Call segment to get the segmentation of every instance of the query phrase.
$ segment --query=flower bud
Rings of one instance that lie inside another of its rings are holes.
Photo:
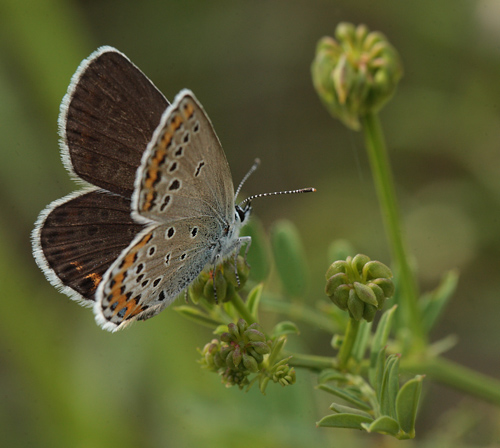
[[[260,355],[264,355],[270,353],[271,350],[269,344],[265,342],[252,342],[248,345],[250,345],[256,353]]]
[[[286,364],[278,367],[273,374],[273,380],[275,383],[278,382],[283,386],[294,384],[296,380],[296,376],[294,367],[290,368],[288,364]]]
[[[237,290],[241,289],[245,284],[248,279],[250,273],[250,269],[242,256],[238,256],[236,260],[236,271],[235,268],[235,264],[234,257],[230,257],[225,260],[222,266],[222,271],[227,282],[233,286]]]
[[[249,375],[244,372],[227,369],[222,375],[222,381],[227,387],[231,387],[235,385],[242,389],[249,384],[247,376]]]
[[[402,66],[398,55],[396,51],[382,34],[377,32],[370,32],[366,26],[362,25],[357,26],[347,23],[340,23],[337,27],[335,34],[336,39],[329,37],[322,38],[317,45],[315,58],[311,67],[314,86],[322,101],[333,116],[340,119],[347,126],[357,131],[360,127],[359,118],[367,113],[378,111],[392,96],[402,75]]]
[[[253,373],[255,373],[259,371],[258,364],[255,358],[247,354],[243,354],[243,364],[247,370],[248,370]]]
[[[204,368],[215,371],[220,367],[217,364],[217,355],[219,355],[220,347],[220,343],[217,339],[213,339],[209,344],[208,342],[200,352],[202,356],[200,362]]]
[[[240,346],[236,345],[234,348],[234,350],[232,352],[231,361],[235,368],[238,368],[243,356]],[[228,367],[233,367],[231,366],[228,363]]]
[[[253,342],[265,342],[265,335],[261,332],[256,329],[249,329],[244,332],[245,337],[248,341]]]
[[[237,325],[233,323],[229,323],[231,324],[228,324],[228,331],[231,336],[231,341],[238,341],[240,337],[240,333],[239,329]]]
[[[376,311],[382,309],[386,299],[392,296],[394,292],[394,286],[392,280],[392,273],[386,265],[377,261],[372,261],[365,255],[359,254],[354,257],[349,257],[344,261],[335,261],[327,270],[327,280],[325,291],[333,303],[343,310],[347,310],[352,318],[359,320],[364,319],[371,322],[375,315]]]
[[[363,301],[358,298],[354,289],[351,289],[349,295],[347,303],[349,313],[351,317],[358,321],[362,318],[364,310],[365,305]]]
[[[211,303],[217,302],[222,303],[230,301],[236,291],[243,287],[249,276],[250,270],[243,257],[238,256],[236,263],[236,271],[234,257],[230,257],[227,259],[213,271],[203,271],[188,289],[188,293],[193,303],[197,303],[202,297]],[[215,289],[214,286],[214,275],[215,277]]]
[[[363,284],[358,282],[354,282],[353,286],[357,296],[360,300],[368,304],[370,304],[376,306],[378,305],[376,296],[375,294],[369,286]]]

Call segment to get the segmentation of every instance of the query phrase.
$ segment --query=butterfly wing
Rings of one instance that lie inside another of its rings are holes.
[[[115,193],[130,197],[133,191],[136,172],[144,152],[168,104],[164,96],[154,85],[125,55],[110,47],[102,47],[82,62],[74,75],[61,105],[61,112],[59,118],[59,129],[61,137],[62,155],[66,168],[78,178],[94,185]]]
[[[110,47],[102,47],[82,62],[73,76],[67,93],[62,102],[59,123],[62,157],[67,169],[79,179],[123,196],[122,198],[93,188],[89,188],[53,202],[39,216],[32,235],[35,260],[50,282],[72,298],[83,304],[94,301],[95,290],[104,273],[143,227],[131,218],[131,197],[133,192],[135,175],[143,154],[168,104],[167,100],[144,74],[121,53]]]
[[[85,305],[95,301],[95,292],[104,274],[113,262],[144,227],[132,219],[130,213],[130,200],[101,190],[91,189],[85,191],[73,193],[50,204],[40,215],[33,231],[33,240],[34,254],[38,265],[52,284],[72,298]]]
[[[219,141],[207,116],[191,92],[183,89],[164,114],[143,157],[136,179],[136,188],[132,197],[133,217],[149,225],[123,252],[107,272],[97,291],[97,299],[94,310],[97,322],[104,328],[112,331],[122,328],[130,322],[137,319],[141,320],[154,316],[169,304],[187,286],[194,280],[211,259],[214,248],[234,214],[234,191],[228,164]]]
[[[162,225],[148,228],[140,233],[106,273],[104,279],[97,292],[98,301],[94,308],[97,322],[105,329],[113,331],[122,328],[134,320],[144,320],[157,314],[172,302],[199,274],[210,259],[204,240],[210,238],[202,219],[178,220],[174,225],[166,227]],[[170,231],[175,224],[175,232]]]
[[[147,150],[144,154],[141,165],[137,173],[134,194],[132,199],[134,215],[137,219],[166,223],[179,219],[201,216],[215,216],[225,222],[234,215],[234,191],[230,169],[221,145],[209,119],[191,91],[183,90],[176,97],[172,105],[166,110]]]

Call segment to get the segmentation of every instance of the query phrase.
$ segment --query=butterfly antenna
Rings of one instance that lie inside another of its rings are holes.
[[[235,193],[235,195],[234,197],[236,198],[240,192],[242,187],[251,174],[257,169],[260,164],[260,159],[256,158],[253,165],[244,177],[240,183]]]
[[[242,206],[244,203],[252,201],[253,199],[262,197],[278,195],[289,194],[307,193],[312,192],[316,192],[316,188],[305,188],[301,189],[284,191],[272,192],[268,193],[264,193],[253,195],[247,198],[240,203],[239,206]]]

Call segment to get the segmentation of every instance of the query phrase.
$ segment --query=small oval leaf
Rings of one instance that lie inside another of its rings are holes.
[[[360,415],[352,414],[333,414],[327,416],[323,418],[318,422],[316,424],[317,427],[331,427],[344,428],[359,429],[363,429],[362,424],[365,423],[369,423],[374,420]]]
[[[347,379],[344,374],[339,371],[332,369],[324,369],[326,370],[322,370],[318,376],[318,383],[320,384],[325,383],[331,381],[347,381]]]
[[[415,434],[415,423],[419,400],[422,388],[422,384],[424,376],[422,375],[417,375],[416,377],[410,380],[401,387],[396,400],[396,405],[397,417],[402,430],[413,438]]]
[[[363,416],[372,419],[374,418],[369,414],[368,413],[358,409],[347,406],[344,406],[336,403],[332,403],[330,407],[330,409],[338,413],[350,414],[354,414]]]
[[[320,384],[317,388],[332,394],[350,403],[358,408],[365,410],[371,410],[371,406],[367,403],[361,400],[355,396],[347,392],[342,389],[329,385],[324,384]]]
[[[363,427],[369,432],[374,432],[391,435],[396,437],[399,433],[400,429],[398,422],[392,418],[387,416],[381,416],[370,424],[363,424]]]
[[[273,329],[271,333],[272,337],[276,338],[283,335],[292,334],[300,334],[300,332],[297,326],[294,322],[288,321],[282,321],[277,324]]]
[[[394,314],[397,307],[396,305],[391,308],[383,313],[374,335],[371,352],[370,363],[370,367],[374,367],[377,361],[377,358],[381,349],[387,344],[387,340],[389,335]]]
[[[246,305],[249,311],[254,318],[258,321],[258,309],[263,289],[263,285],[262,283],[255,286],[249,293],[246,301]]]

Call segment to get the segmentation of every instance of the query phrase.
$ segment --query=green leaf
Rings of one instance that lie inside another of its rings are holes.
[[[247,297],[246,304],[247,307],[252,316],[258,321],[258,309],[263,289],[263,285],[262,283],[255,286],[249,293]]]
[[[239,235],[244,236],[250,236],[252,239],[251,247],[248,252],[247,259],[249,265],[251,266],[250,275],[251,280],[257,283],[263,282],[269,275],[271,268],[271,262],[270,245],[264,228],[260,220],[254,216],[241,230]]]
[[[395,305],[384,313],[381,318],[375,332],[372,344],[370,362],[370,367],[374,367],[381,348],[385,346],[387,343],[395,310],[396,310],[397,306]]]
[[[423,375],[417,375],[416,377],[410,380],[401,387],[396,400],[396,405],[397,417],[402,430],[410,437],[413,438],[415,434],[415,423],[420,395],[422,389]]]
[[[221,336],[223,333],[227,333],[229,330],[228,325],[224,324],[220,324],[222,325],[218,325],[213,332],[213,334]]]
[[[286,336],[281,336],[273,342],[271,350],[271,353],[269,354],[268,361],[269,366],[272,367],[276,362],[278,358],[281,354],[281,352],[287,340]]]
[[[451,297],[455,292],[458,282],[458,271],[452,270],[444,274],[439,285],[435,290],[422,296],[419,302],[422,310],[422,319],[426,332],[430,332],[430,331],[441,315]]]
[[[380,410],[382,415],[387,415],[396,418],[396,399],[399,389],[399,355],[391,355],[387,357],[385,365],[381,391],[379,400],[380,404]]]
[[[271,232],[271,240],[276,269],[285,291],[290,297],[303,297],[307,288],[308,278],[305,254],[300,236],[296,226],[289,221],[282,220],[275,223]]]
[[[270,379],[270,377],[265,375],[260,375],[259,378],[259,389],[261,393],[265,395],[265,391],[268,383],[269,383]]]
[[[354,414],[363,416],[372,419],[374,418],[368,413],[352,407],[341,405],[336,403],[332,403],[330,407],[330,409],[336,412],[346,414]]]
[[[322,418],[319,422],[315,423],[317,427],[333,427],[340,428],[363,429],[362,424],[365,423],[370,423],[374,419],[363,416],[355,414],[333,414]]]
[[[205,313],[198,309],[190,306],[184,305],[174,307],[174,310],[183,316],[192,321],[209,328],[213,329],[224,322],[216,319],[209,316]]]
[[[282,321],[277,324],[273,329],[271,333],[272,338],[276,338],[283,335],[292,334],[300,334],[300,332],[297,326],[294,322],[288,321]]]
[[[351,394],[347,392],[342,389],[329,385],[323,384],[319,384],[317,388],[332,394],[346,401],[347,402],[352,404],[358,408],[366,410],[371,410],[370,405]]]
[[[332,369],[324,369],[326,370],[322,370],[318,376],[318,383],[320,384],[325,383],[331,381],[340,381],[344,382],[348,380],[347,379],[344,374],[339,371]]]
[[[380,394],[381,394],[383,378],[385,365],[386,355],[386,350],[384,346],[380,351],[376,359],[375,365],[369,369],[369,380],[377,395],[378,400],[380,400]]]
[[[362,320],[359,325],[358,332],[351,354],[351,357],[355,359],[357,362],[361,362],[364,358],[365,353],[367,345],[369,340],[372,324],[373,323]]]
[[[392,418],[387,416],[381,416],[375,420],[370,424],[366,423],[362,424],[363,428],[368,432],[374,432],[391,435],[397,437],[400,430],[398,422]]]

